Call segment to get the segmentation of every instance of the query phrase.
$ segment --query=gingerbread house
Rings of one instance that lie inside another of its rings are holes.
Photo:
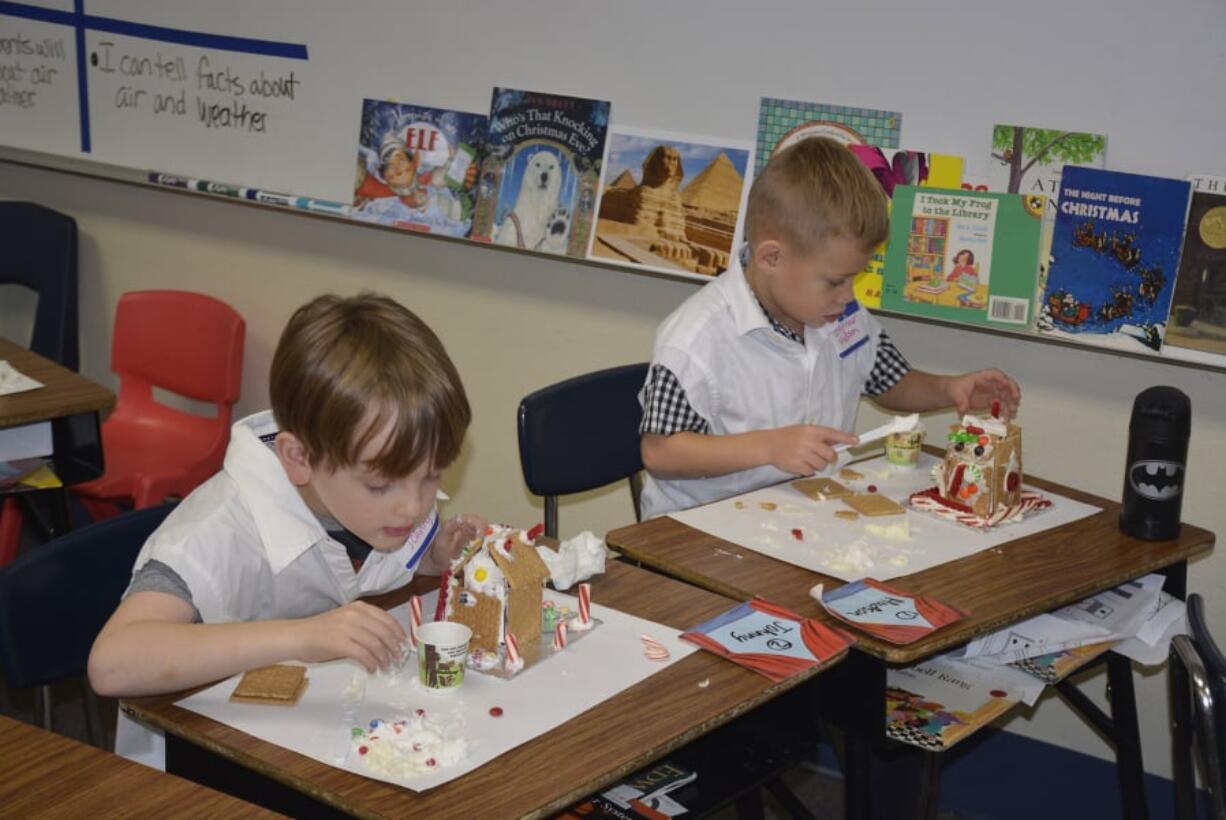
[[[468,625],[474,631],[469,647],[497,654],[504,642],[506,632],[512,632],[521,644],[540,637],[543,588],[551,573],[535,549],[535,533],[493,524],[479,537],[470,542],[444,579],[447,619]]]
[[[1015,424],[995,418],[965,415],[960,424],[951,425],[948,445],[943,460],[936,465],[933,471],[939,497],[944,501],[967,509],[980,516],[992,516],[1000,507],[1016,506],[1022,499],[1022,462],[1021,429]]]

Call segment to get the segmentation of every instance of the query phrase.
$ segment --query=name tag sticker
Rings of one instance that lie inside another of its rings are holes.
[[[838,319],[833,330],[833,334],[839,356],[844,359],[868,342],[868,326],[867,315],[858,302],[854,300],[846,306]]]
[[[822,597],[821,603],[830,614],[875,636],[896,644],[906,644],[922,638],[936,630],[966,617],[967,611],[926,596],[912,594],[872,579],[865,579],[845,585]]]

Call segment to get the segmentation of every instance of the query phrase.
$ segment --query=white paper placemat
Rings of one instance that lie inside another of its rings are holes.
[[[818,502],[785,483],[670,515],[673,519],[737,545],[822,574],[848,581],[871,577],[882,581],[914,573],[1026,536],[1066,524],[1099,512],[1099,508],[1042,490],[1031,488],[1053,501],[1053,506],[1019,521],[982,532],[908,508],[904,515],[861,517],[851,522],[834,516],[836,510],[851,510],[842,501],[832,498]],[[924,453],[917,468],[894,467],[882,456],[850,465],[866,477],[854,480],[834,479],[862,494],[871,483],[877,492],[906,506],[909,494],[933,486],[930,471],[937,458]],[[873,533],[870,527],[886,527],[905,520],[909,535],[902,538]]]
[[[0,396],[24,392],[43,387],[42,383],[18,371],[6,360],[0,360]]]
[[[592,615],[604,622],[581,641],[508,681],[467,669],[461,689],[444,695],[427,691],[417,682],[415,654],[400,674],[367,676],[356,664],[341,661],[308,666],[309,684],[299,703],[292,707],[231,703],[229,697],[239,679],[238,675],[180,701],[177,705],[332,766],[418,791],[441,785],[552,729],[697,650],[696,646],[679,640],[680,631],[605,607],[593,600]],[[419,708],[467,742],[467,756],[457,764],[410,778],[389,777],[370,770],[358,754],[350,752],[352,726],[367,726],[372,719],[391,721],[412,716]],[[667,647],[672,656],[666,661],[647,661],[640,637],[645,632]],[[546,599],[576,610],[577,598],[547,590]],[[390,610],[408,628],[408,604]],[[435,594],[422,597],[423,613],[433,613]],[[498,718],[489,713],[494,706],[502,710]]]

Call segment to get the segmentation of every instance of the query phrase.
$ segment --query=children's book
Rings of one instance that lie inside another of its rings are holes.
[[[668,796],[673,792],[697,780],[698,772],[670,761],[663,761],[630,775],[598,795],[593,795],[558,815],[559,820],[610,818],[621,820],[659,820],[685,813],[687,809]]]
[[[760,101],[754,176],[758,176],[773,155],[797,141],[812,136],[827,136],[846,144],[865,144],[891,148],[898,148],[902,117],[900,112],[763,97]]]
[[[832,659],[845,650],[855,641],[850,635],[760,599],[753,599],[682,634],[681,638],[756,671],[776,682]]]
[[[1046,198],[1038,196],[899,186],[895,191],[883,286],[882,307],[891,311],[1014,329],[1025,328],[1031,323]]]
[[[958,188],[962,185],[963,159],[957,156],[908,150],[885,148],[869,145],[849,145],[850,150],[871,170],[890,199],[898,185],[914,185],[939,188]],[[882,276],[884,269],[887,242],[883,242],[874,252],[865,271],[856,277],[854,287],[856,299],[867,308],[879,308],[881,304]]]
[[[720,274],[728,267],[745,200],[750,144],[630,129],[621,129],[609,136],[609,150],[595,233],[589,256],[666,272],[708,277]]]
[[[1226,359],[1226,183],[1226,178],[1189,177],[1193,189],[1178,274],[1175,281],[1170,315],[1165,337],[1166,344],[1196,350]]]
[[[834,616],[875,636],[896,644],[908,644],[920,639],[943,627],[962,619],[970,613],[926,596],[914,595],[873,579],[864,579],[844,585],[822,597],[822,606]]]
[[[367,99],[363,101],[352,217],[395,227],[465,238],[471,230],[475,200],[477,167],[486,127],[484,115]]]
[[[1052,261],[1038,313],[1037,328],[1043,332],[1078,338],[1086,342],[1129,349],[1160,349],[1166,328],[1190,198],[1190,184],[1186,181],[1070,166],[1064,170],[1051,250]]]
[[[948,660],[941,656],[913,666],[887,669],[886,710],[886,735],[899,741],[930,750],[947,749],[1010,710],[1020,699],[1006,687],[999,686],[981,669]]]
[[[607,101],[504,88],[494,88],[489,118],[486,151],[481,167],[472,237],[476,240],[547,253],[583,257],[588,251],[605,152],[610,105]]]
[[[989,164],[989,186],[991,190],[1010,193],[1044,195],[1053,203],[1057,200],[1061,174],[1066,165],[1084,166],[1102,168],[1105,162],[1106,136],[1092,133],[1009,125],[995,125]]]

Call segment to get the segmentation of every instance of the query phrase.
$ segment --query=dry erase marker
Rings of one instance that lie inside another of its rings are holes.
[[[228,184],[203,180],[195,180],[195,186],[196,190],[201,192],[231,197],[242,198],[246,189],[242,187]]]
[[[249,188],[245,190],[247,199],[267,204],[285,207],[293,207],[295,203],[295,198],[288,195]]]
[[[190,179],[170,174],[150,171],[147,178],[150,183],[171,187],[186,189],[192,189],[195,181]]]
[[[296,207],[314,212],[327,213],[335,215],[345,216],[349,215],[350,206],[346,204],[324,200],[308,198],[298,198],[295,203]]]

